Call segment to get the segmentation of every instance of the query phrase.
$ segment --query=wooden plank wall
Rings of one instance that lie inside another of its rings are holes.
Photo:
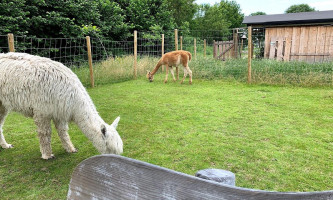
[[[303,26],[301,27],[286,27],[266,28],[265,35],[265,48],[264,57],[266,58],[279,60],[284,61],[298,60],[312,63],[313,62],[333,61],[333,26]]]

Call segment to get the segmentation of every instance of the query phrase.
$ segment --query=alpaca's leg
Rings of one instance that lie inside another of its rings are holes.
[[[187,64],[186,69],[189,75],[189,84],[192,84],[192,72],[188,66]]]
[[[179,80],[179,70],[178,66],[176,66],[176,70],[177,80]]]
[[[174,74],[174,71],[172,67],[170,67],[170,71],[172,75],[173,79],[173,81],[176,81]]]
[[[71,153],[73,153],[77,152],[77,151],[72,143],[68,134],[68,123],[63,121],[56,121],[55,119],[54,123],[61,141],[64,149],[68,152]]]
[[[164,83],[167,83],[168,75],[169,67],[170,66],[166,65],[166,74],[165,78]]]
[[[7,148],[11,148],[14,146],[12,145],[7,143],[4,137],[3,132],[2,126],[3,126],[5,120],[5,116],[6,117],[8,113],[7,109],[1,105],[1,101],[0,103],[0,143],[1,147],[5,149]]]
[[[180,81],[181,85],[184,81],[186,77],[188,72],[186,68],[184,66],[184,76],[181,82]]]
[[[50,118],[45,117],[41,116],[36,116],[35,114],[34,119],[35,123],[37,126],[37,130],[40,142],[40,149],[42,156],[43,159],[49,159],[54,158],[54,155],[52,154],[51,141],[51,135],[52,131],[51,126],[51,122]]]

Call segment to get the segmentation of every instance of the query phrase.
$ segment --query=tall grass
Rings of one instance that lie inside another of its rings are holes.
[[[126,56],[122,57],[111,58],[107,60],[93,64],[93,66],[95,85],[104,85],[104,84],[120,82],[133,79],[134,75],[133,67],[134,63],[134,56]],[[147,70],[151,70],[155,66],[158,61],[158,58],[150,57],[142,57],[138,59],[137,66],[137,76],[144,76]],[[90,80],[89,69],[87,65],[82,67],[73,69],[73,71],[77,74],[81,81],[85,86],[90,86]]]
[[[255,60],[253,63],[253,81],[256,83],[261,83],[272,84],[285,85],[287,84],[303,86],[333,86],[333,62],[321,63],[310,63],[294,61],[295,62],[282,62],[271,60],[264,60]]]
[[[291,85],[312,87],[317,86],[333,86],[333,62],[323,63],[288,62],[283,62],[272,60],[262,59],[264,60],[253,60],[252,67],[252,82],[256,84],[281,85]],[[198,55],[197,58],[193,58],[189,65],[193,73],[193,79],[212,79],[235,80],[241,82],[246,82],[248,72],[247,59],[231,59],[226,61],[222,61],[213,59],[209,56],[205,57]],[[99,85],[123,81],[133,79],[133,70],[134,56],[127,56],[123,57],[112,58],[99,63],[94,63],[94,70],[95,84]],[[137,71],[138,77],[146,75],[146,70],[152,70],[156,64],[159,58],[153,57],[142,57],[138,59]],[[84,67],[74,70],[81,80],[86,86],[89,86],[90,82],[88,67]],[[181,66],[179,69],[181,78],[183,75],[183,69]],[[162,69],[158,72],[161,73]]]

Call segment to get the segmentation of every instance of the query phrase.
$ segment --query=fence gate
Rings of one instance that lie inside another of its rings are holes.
[[[223,60],[223,61],[230,58],[235,58],[236,56],[235,49],[235,45],[233,41],[216,41],[214,44],[214,58]]]
[[[239,45],[239,38],[238,34],[242,32],[239,32],[239,29],[233,29],[233,33],[232,38],[230,37],[229,41],[215,41],[214,39],[213,52],[213,58],[225,61],[224,60],[232,58],[236,58],[241,57],[241,53]]]

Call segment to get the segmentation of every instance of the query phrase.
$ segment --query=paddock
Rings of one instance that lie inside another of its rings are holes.
[[[228,170],[236,174],[236,186],[270,191],[291,192],[306,192],[332,190],[332,149],[331,145],[332,123],[332,100],[333,94],[331,88],[312,88],[288,86],[247,85],[242,83],[219,80],[194,79],[193,85],[174,83],[163,84],[164,74],[156,75],[154,83],[147,81],[145,77],[118,83],[100,85],[87,89],[100,115],[105,121],[111,123],[119,114],[121,118],[117,129],[124,143],[124,156],[163,167],[193,176],[199,170],[213,168]],[[14,149],[0,151],[1,196],[5,195],[9,199],[17,198],[34,199],[66,199],[71,176],[76,166],[85,159],[100,154],[75,125],[71,124],[69,131],[72,141],[78,150],[76,154],[69,154],[63,149],[54,129],[52,134],[52,143],[53,151],[56,156],[55,160],[45,161],[41,159],[33,121],[15,113],[8,115],[4,129],[7,141],[13,141]]]

